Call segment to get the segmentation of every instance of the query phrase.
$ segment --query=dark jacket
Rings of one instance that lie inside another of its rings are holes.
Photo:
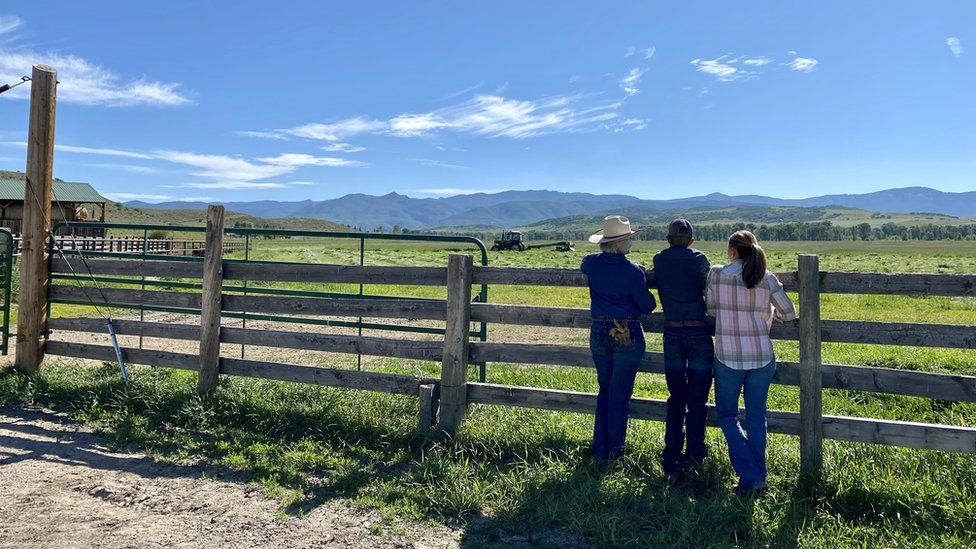
[[[648,291],[644,271],[621,254],[600,253],[587,255],[581,262],[581,271],[587,275],[591,302],[591,315],[595,318],[611,318],[616,319],[635,318],[653,311],[657,305],[654,296]]]
[[[695,321],[706,322],[707,317],[704,296],[707,275],[710,267],[707,257],[697,249],[685,247],[673,246],[663,250],[653,257],[653,272],[648,274],[648,282],[652,280],[656,283],[664,315],[666,321]],[[687,327],[681,328],[665,327],[665,333],[708,333],[706,328]]]

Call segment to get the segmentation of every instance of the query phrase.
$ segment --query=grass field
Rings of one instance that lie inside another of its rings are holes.
[[[541,526],[559,526],[584,534],[601,545],[692,546],[973,546],[976,542],[976,463],[974,456],[827,442],[823,479],[808,488],[798,481],[798,446],[794,437],[772,435],[769,450],[771,488],[763,498],[745,501],[727,493],[733,476],[719,431],[709,430],[712,458],[699,472],[674,485],[663,480],[659,465],[663,428],[659,423],[632,421],[626,459],[603,471],[586,459],[592,416],[475,405],[456,441],[416,431],[417,399],[244,379],[224,379],[215,395],[197,398],[192,374],[136,367],[132,386],[122,387],[115,366],[79,368],[72,361],[55,359],[36,377],[6,371],[0,374],[0,404],[35,404],[61,410],[98,425],[117,442],[134,444],[158,456],[179,461],[198,460],[249,473],[271,493],[281,496],[283,513],[300,513],[330,498],[343,497],[396,514],[431,520],[454,520],[481,514],[488,524],[466,534],[473,547],[497,539],[501,531],[530,531]],[[823,270],[975,273],[976,242],[884,242],[768,243],[772,270],[795,270],[796,253],[819,253]],[[976,299],[885,296],[824,296],[822,317],[976,325]],[[824,392],[825,413],[976,426],[976,405],[831,390]],[[976,374],[976,351],[830,344],[824,346],[824,362]],[[595,376],[585,369],[489,364],[489,382],[590,391],[596,390]],[[256,241],[250,257],[257,259],[336,263],[358,263],[358,247],[296,239],[284,241]],[[583,307],[589,302],[584,288],[491,287],[490,302]],[[365,257],[368,264],[445,264],[449,247],[369,245]],[[491,265],[576,267],[587,249],[571,253],[543,251],[491,253]],[[492,326],[488,340],[507,338],[585,344],[582,331],[524,332]],[[438,365],[415,361],[370,359],[367,369],[437,376]],[[661,376],[641,374],[634,394],[643,398],[667,398]],[[367,285],[367,293],[441,297],[441,289]],[[797,390],[774,386],[770,408],[797,410]],[[656,247],[641,242],[632,259],[649,265]],[[777,342],[777,354],[784,360],[797,359],[796,343]],[[715,263],[723,260],[724,246],[708,244],[702,248]],[[317,290],[359,290],[351,285],[314,285]],[[55,314],[83,314],[86,308],[59,306]],[[660,336],[649,335],[649,349],[660,350]],[[323,359],[316,364],[336,366],[335,359]],[[308,284],[279,285],[313,289]]]

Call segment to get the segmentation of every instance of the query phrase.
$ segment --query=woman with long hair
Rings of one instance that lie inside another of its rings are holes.
[[[708,274],[706,296],[708,314],[716,319],[714,376],[716,413],[727,442],[731,463],[739,478],[735,492],[748,493],[763,489],[766,484],[766,416],[768,392],[776,366],[775,357],[769,332],[773,320],[788,321],[796,317],[795,309],[777,277],[768,270],[765,252],[751,231],[738,231],[730,236],[728,247],[729,264],[713,266]],[[744,395],[745,411],[745,433],[738,419],[740,393]]]
[[[590,349],[598,377],[599,390],[596,403],[592,456],[598,462],[603,463],[623,456],[629,412],[629,406],[638,367],[645,351],[645,340],[640,317],[653,311],[656,306],[655,299],[648,289],[644,269],[627,259],[635,232],[625,216],[607,216],[600,231],[590,237],[589,241],[600,246],[601,253],[588,255],[582,260],[581,269],[587,276],[591,305]]]

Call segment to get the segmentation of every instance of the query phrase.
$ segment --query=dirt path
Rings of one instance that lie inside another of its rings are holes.
[[[259,489],[205,468],[176,466],[155,461],[146,455],[108,450],[102,438],[50,411],[0,408],[0,547],[68,548],[179,547],[459,547],[464,531],[443,526],[384,520],[376,511],[358,509],[338,501],[326,503],[299,517],[282,517],[277,502],[264,496]]]

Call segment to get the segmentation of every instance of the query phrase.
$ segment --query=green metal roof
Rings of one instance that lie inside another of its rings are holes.
[[[53,200],[60,202],[107,202],[89,183],[55,181],[53,183]],[[0,178],[0,201],[17,201],[24,200],[25,179]]]

